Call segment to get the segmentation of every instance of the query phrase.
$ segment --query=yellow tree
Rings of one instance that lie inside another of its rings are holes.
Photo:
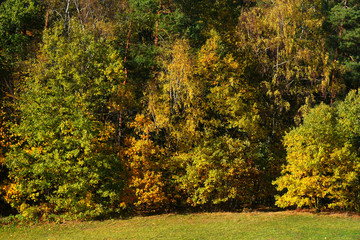
[[[154,80],[149,82],[146,94],[147,104],[147,108],[144,114],[138,114],[133,122],[130,124],[135,130],[137,137],[131,137],[126,140],[130,147],[126,152],[129,159],[128,163],[130,171],[130,175],[128,185],[128,191],[134,204],[139,208],[143,210],[155,209],[163,209],[177,198],[177,192],[172,175],[176,174],[178,164],[170,158],[179,154],[179,152],[186,151],[192,146],[197,137],[196,126],[197,109],[194,107],[198,90],[192,78],[192,62],[189,53],[190,48],[186,40],[175,40],[172,45],[162,47],[162,52],[161,56],[162,66],[161,70]]]
[[[283,169],[281,177],[274,181],[279,191],[285,191],[282,195],[276,197],[276,204],[281,207],[293,206],[314,208],[319,209],[323,208],[344,209],[360,211],[359,202],[360,160],[358,150],[359,146],[359,142],[358,138],[359,134],[358,127],[354,127],[359,118],[359,95],[353,91],[349,93],[345,101],[338,103],[333,107],[323,104],[317,106],[309,111],[301,125],[287,133],[284,139],[284,143],[287,151],[287,164]]]
[[[181,189],[185,192],[188,203],[194,206],[199,205],[210,206],[219,205],[224,203],[230,208],[245,204],[254,203],[257,196],[257,188],[259,169],[256,153],[259,147],[258,143],[262,135],[262,130],[259,124],[259,116],[254,91],[255,89],[248,85],[247,81],[243,78],[245,63],[239,61],[227,48],[217,32],[211,31],[211,36],[201,48],[197,54],[193,72],[193,81],[197,83],[199,90],[197,94],[197,108],[201,109],[201,113],[198,117],[198,128],[201,136],[191,149],[178,155],[185,172],[177,176]]]
[[[320,1],[274,0],[276,1],[263,1],[259,6],[243,12],[239,19],[238,34],[240,51],[246,53],[249,60],[253,62],[255,66],[252,70],[256,70],[259,75],[251,74],[256,78],[249,80],[259,82],[264,98],[264,112],[267,116],[267,120],[271,130],[270,137],[280,139],[286,129],[293,124],[293,119],[301,105],[308,99],[310,103],[318,100],[333,101],[343,86],[335,77],[336,63],[329,60],[329,56],[325,50],[325,44],[322,30],[323,18],[320,11]]]

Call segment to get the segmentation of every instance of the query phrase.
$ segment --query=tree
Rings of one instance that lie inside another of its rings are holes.
[[[1,50],[0,54],[2,61],[1,65],[8,64],[14,64],[17,60],[21,60],[25,56],[32,39],[37,36],[42,26],[42,6],[35,0],[27,0],[23,1],[15,0],[7,0],[0,4],[0,48]]]
[[[118,43],[124,55],[124,63],[127,75],[127,79],[130,84],[136,85],[137,94],[140,98],[145,91],[144,86],[147,86],[147,81],[151,80],[157,73],[161,65],[158,61],[159,51],[159,47],[163,44],[167,44],[175,40],[179,36],[183,35],[183,29],[185,25],[183,21],[183,15],[179,8],[170,1],[151,0],[141,1],[131,0],[126,2],[124,10],[125,14],[117,15],[118,23],[117,27],[118,33]]]
[[[0,4],[0,66],[1,96],[6,95],[4,93],[13,94],[14,86],[11,75],[19,61],[24,60],[32,46],[32,41],[38,36],[42,26],[42,9],[40,4],[35,0],[27,0],[23,1],[17,0],[7,0]]]
[[[0,152],[4,152],[6,148],[6,142],[9,142],[9,137],[7,133],[7,128],[5,122],[10,120],[9,116],[13,110],[10,106],[9,102],[13,102],[11,98],[14,94],[18,79],[15,77],[21,69],[20,65],[30,54],[29,54],[33,49],[33,43],[39,35],[41,31],[42,13],[41,5],[37,1],[31,0],[20,1],[18,0],[8,0],[0,3],[0,85],[1,118],[0,123],[1,128],[0,135]]]
[[[128,183],[129,189],[134,200],[134,204],[141,210],[160,210],[166,208],[174,203],[179,199],[177,187],[174,178],[178,173],[180,167],[177,161],[172,158],[181,152],[185,152],[192,147],[196,138],[196,118],[198,117],[195,106],[196,85],[192,80],[192,63],[189,52],[189,46],[187,40],[175,40],[171,46],[166,45],[161,47],[161,54],[162,70],[154,80],[149,80],[147,91],[145,92],[146,106],[143,113],[137,115],[131,125],[135,131],[136,135],[127,139],[129,147],[126,151],[128,159],[128,164],[130,171],[130,175]]]
[[[214,30],[218,33],[227,44],[233,44],[236,27],[238,23],[238,18],[242,10],[257,4],[255,0],[243,0],[239,1],[223,0],[198,0],[195,5],[193,1],[183,0],[173,0],[177,7],[184,13],[184,17],[186,36],[189,40],[191,45],[199,49],[206,41],[210,37],[209,33]]]
[[[129,170],[128,173],[128,177],[125,188],[126,196],[125,194],[123,203],[138,210],[151,212],[168,210],[174,199],[175,191],[171,177],[174,169],[166,153],[167,152],[164,146],[159,143],[154,135],[159,133],[154,124],[150,119],[143,115],[138,114],[130,125],[134,130],[136,134],[135,136],[127,136],[126,141],[127,147],[125,151],[125,155],[127,158],[126,165]]]
[[[126,1],[122,1],[108,0],[104,1],[98,0],[64,0],[66,1],[58,0],[38,0],[41,1],[46,9],[45,18],[45,28],[50,27],[55,23],[59,21],[63,22],[64,26],[68,26],[71,25],[71,19],[76,18],[84,25],[90,26],[98,31],[102,34],[107,35],[113,31],[115,25],[113,21],[116,18],[117,14],[121,13],[124,7]]]
[[[22,75],[23,67],[23,63],[27,58],[33,54],[37,40],[38,42],[42,26],[42,8],[38,1],[32,0],[18,1],[20,0],[7,0],[0,3],[0,107],[0,190],[7,180],[8,171],[5,166],[4,161],[5,154],[9,151],[9,146],[15,142],[15,138],[10,134],[7,122],[14,121],[14,110],[13,106],[15,90]],[[7,207],[0,203],[5,213]]]
[[[319,2],[286,0],[282,1],[266,1],[261,5],[244,12],[240,17],[239,30],[239,45],[240,51],[245,53],[248,59],[258,66],[250,69],[252,71],[257,70],[259,75],[252,74],[254,82],[260,84],[265,101],[263,114],[267,116],[267,125],[271,127],[270,138],[277,142],[287,129],[294,124],[294,119],[299,109],[306,101],[313,102],[323,101],[332,102],[343,88],[342,82],[336,78],[337,66],[329,58],[329,54],[324,50],[325,42],[321,28],[323,20],[319,6]]]
[[[259,171],[256,153],[262,130],[258,124],[259,117],[253,88],[243,78],[244,63],[238,61],[226,47],[218,33],[212,30],[210,37],[198,52],[191,77],[194,97],[188,105],[195,109],[187,114],[193,121],[185,121],[194,123],[195,127],[188,127],[184,129],[193,129],[198,138],[194,138],[195,134],[186,134],[186,131],[182,131],[182,138],[193,143],[186,151],[179,151],[178,156],[174,156],[184,169],[184,173],[178,175],[177,180],[185,193],[189,204],[206,206],[226,204],[231,208],[246,204],[253,203],[258,199],[257,185],[259,178]]]
[[[282,143],[283,135],[295,125],[299,123],[304,109],[322,101],[330,103],[345,92],[345,87],[339,75],[340,71],[336,62],[331,60],[330,55],[326,50],[325,33],[322,28],[324,22],[321,7],[321,1],[275,0],[277,1],[264,1],[258,2],[257,6],[245,9],[241,13],[237,30],[237,48],[236,55],[245,62],[244,76],[248,85],[256,89],[256,95],[260,125],[264,130],[264,137],[260,144],[259,155],[267,165],[267,178],[270,182],[280,176],[281,166],[285,162],[286,152]],[[274,189],[268,188],[270,192],[274,193]]]
[[[359,117],[359,94],[352,90],[348,95],[345,101],[337,103],[335,107],[322,104],[314,108],[306,115],[302,124],[285,135],[284,143],[287,151],[287,163],[282,172],[282,176],[278,178],[275,182],[279,191],[284,191],[284,195],[276,197],[278,206],[283,207],[291,206],[295,205],[299,207],[313,207],[320,209],[323,207],[339,209],[347,209],[359,211],[359,194],[360,166],[358,132],[357,124]]]
[[[115,210],[119,208],[123,178],[121,161],[117,153],[115,126],[111,119],[118,114],[115,108],[121,98],[119,94],[124,86],[120,83],[124,77],[122,61],[118,53],[111,47],[111,43],[102,38],[96,38],[94,34],[76,21],[72,19],[70,32],[60,23],[55,27],[45,31],[40,52],[35,62],[29,66],[29,76],[24,82],[18,98],[18,106],[20,117],[19,123],[12,126],[12,133],[22,139],[19,143],[12,146],[12,150],[6,159],[6,164],[9,169],[12,184],[8,186],[7,200],[24,215],[56,213],[63,213],[81,216],[95,216],[104,213],[108,210]]]
[[[325,28],[328,32],[327,42],[328,40],[328,49],[332,52],[333,58],[339,62],[343,70],[343,78],[348,88],[355,89],[359,87],[360,67],[360,51],[358,47],[360,43],[360,22],[359,24],[360,8],[357,1],[338,1],[329,5],[330,9],[326,12],[327,16]]]

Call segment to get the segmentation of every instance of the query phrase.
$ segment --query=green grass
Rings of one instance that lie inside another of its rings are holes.
[[[181,215],[164,215],[145,217],[136,217],[125,220],[113,220],[86,222],[68,222],[64,224],[39,224],[31,226],[4,226],[0,227],[0,239],[23,239],[27,240],[34,239],[360,239],[360,217],[351,217],[344,215],[326,215],[306,213],[286,212],[263,213],[257,212],[252,213],[208,213]]]

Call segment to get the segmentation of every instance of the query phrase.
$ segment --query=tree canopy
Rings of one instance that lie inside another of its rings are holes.
[[[137,1],[133,0],[69,0],[65,1],[5,0],[0,2],[0,188],[1,204],[5,201],[26,218],[50,219],[55,215],[83,218],[90,218],[132,212],[162,212],[188,208],[209,210],[218,209],[236,210],[247,207],[265,206],[326,208],[359,211],[359,96],[357,92],[359,85],[359,4],[354,0],[341,1],[325,0],[220,1],[156,0]]]

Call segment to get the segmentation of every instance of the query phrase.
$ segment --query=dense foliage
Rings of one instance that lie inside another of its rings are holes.
[[[359,199],[360,195],[359,182],[360,178],[359,173],[360,166],[358,133],[359,107],[360,95],[354,91],[351,91],[344,102],[337,103],[334,107],[322,104],[312,109],[306,115],[302,124],[285,135],[284,141],[287,151],[287,164],[283,171],[283,175],[275,181],[279,190],[288,189],[285,194],[277,198],[277,204],[282,207],[292,205],[313,207],[320,209],[324,207],[348,209],[359,211]]]
[[[328,208],[359,211],[360,152],[359,95],[356,91],[360,78],[359,26],[360,10],[357,1],[315,0],[236,1],[218,0],[206,1],[148,0],[34,1],[5,0],[0,3],[0,202],[5,207],[4,200],[25,217],[46,219],[53,214],[81,217],[92,217],[124,211],[169,211],[191,207],[231,209],[268,205]]]

